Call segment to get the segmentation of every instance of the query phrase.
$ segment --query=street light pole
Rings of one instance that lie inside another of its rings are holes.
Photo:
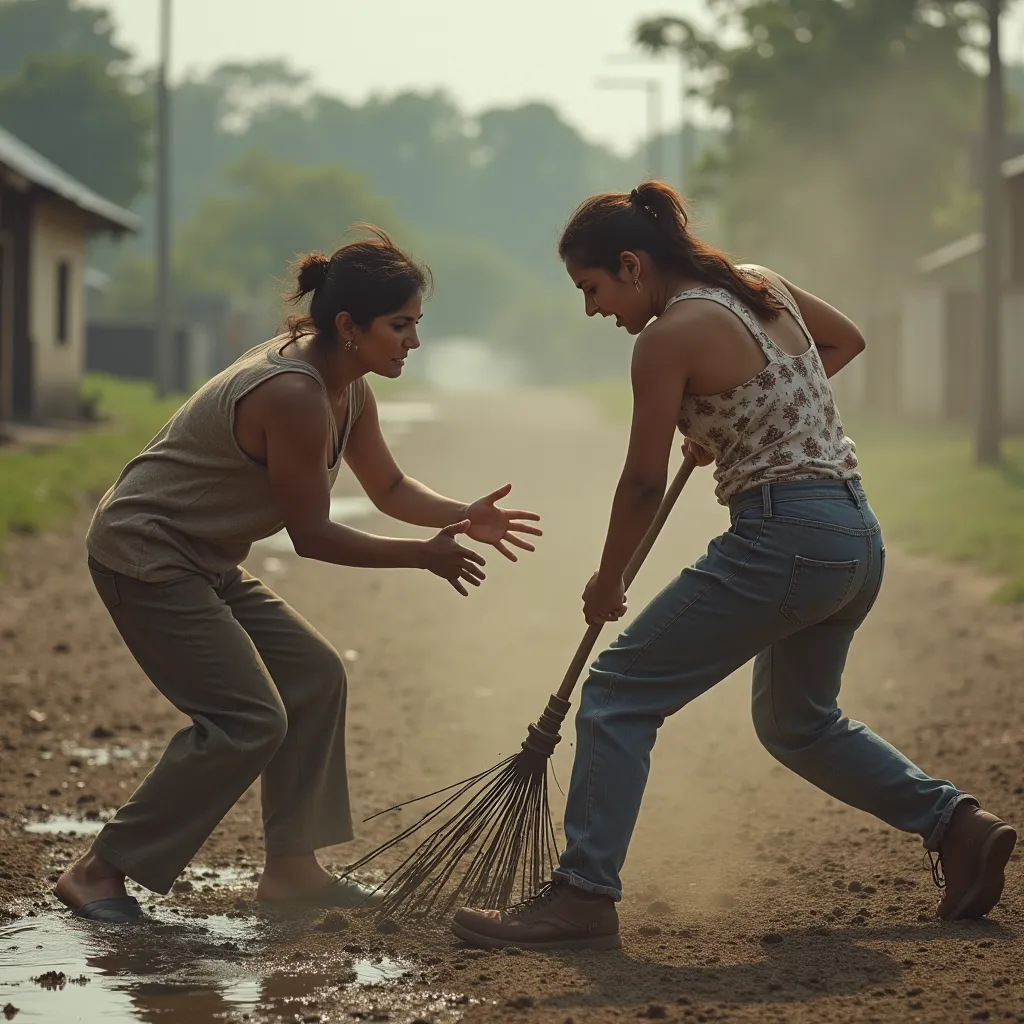
[[[982,255],[981,350],[978,387],[977,428],[974,456],[979,463],[993,465],[1000,461],[1002,424],[1001,401],[1001,351],[1002,319],[1004,183],[1002,173],[1004,150],[1004,101],[1000,38],[1001,0],[986,0],[989,26],[988,56],[989,60],[986,93],[983,172],[983,217],[985,242]]]
[[[662,177],[662,86],[659,79],[652,77],[615,77],[611,78],[599,78],[596,83],[599,88],[614,89],[643,90],[646,98],[646,145],[648,172],[653,177]]]
[[[171,281],[171,190],[170,179],[171,123],[169,76],[171,51],[172,0],[161,0],[160,15],[160,55],[157,82],[157,123],[156,178],[157,205],[156,258],[156,333],[155,384],[158,395],[165,398],[174,388],[174,366]]]
[[[687,89],[687,55],[681,46],[678,51],[680,63],[680,100],[681,106],[679,143],[680,175],[680,188],[681,194],[688,195],[690,191],[689,170],[693,157],[690,151],[689,136],[687,120],[687,112],[689,101]]]

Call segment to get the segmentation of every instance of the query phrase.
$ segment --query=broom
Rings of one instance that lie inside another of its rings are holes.
[[[436,797],[444,798],[415,823],[344,870],[345,876],[358,871],[427,827],[442,821],[376,889],[385,893],[377,914],[390,918],[443,916],[459,905],[498,909],[528,898],[549,879],[559,853],[548,798],[548,764],[560,737],[560,728],[571,706],[569,699],[601,633],[603,623],[589,626],[561,683],[537,722],[530,724],[520,751],[493,767],[447,787],[380,811],[366,820]],[[686,458],[666,491],[652,525],[638,547],[623,576],[627,588],[631,584],[655,542],[696,464]]]

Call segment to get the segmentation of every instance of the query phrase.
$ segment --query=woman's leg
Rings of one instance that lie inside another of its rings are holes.
[[[774,578],[770,559],[759,546],[759,530],[749,537],[730,532],[712,542],[707,554],[664,589],[609,648],[598,657],[583,687],[576,722],[576,750],[565,814],[566,846],[554,876],[588,892],[621,898],[620,872],[640,808],[657,733],[664,720],[746,663],[785,627],[778,612],[782,581]]]
[[[119,631],[140,666],[166,698],[193,721],[175,735],[147,778],[97,837],[85,869],[61,880],[74,905],[115,893],[99,892],[87,879],[95,876],[95,859],[153,891],[165,894],[228,810],[262,772],[284,740],[288,725],[283,704],[253,642],[211,585],[196,575],[161,584],[143,583],[92,566],[93,579]]]
[[[756,733],[768,752],[782,764],[834,798],[873,815],[902,831],[919,834],[929,850],[937,850],[945,828],[959,802],[975,800],[947,781],[932,778],[863,723],[844,717],[837,700],[848,650],[859,621],[844,614],[802,630],[775,643],[756,658],[753,676],[753,716]]]
[[[267,867],[260,885],[260,895],[267,899],[285,898],[330,882],[333,878],[317,864],[313,851],[347,842],[353,837],[345,749],[346,676],[342,660],[332,646],[290,606],[257,579],[242,570],[229,574],[220,593],[237,621],[248,634],[275,684],[287,714],[288,734],[263,771],[261,781]]]

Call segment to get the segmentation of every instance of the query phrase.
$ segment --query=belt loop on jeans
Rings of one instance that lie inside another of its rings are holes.
[[[761,488],[762,494],[763,514],[766,519],[772,517],[771,489],[769,483],[764,483]]]
[[[847,479],[846,482],[847,487],[857,508],[861,508],[861,502],[856,483],[853,479]]]

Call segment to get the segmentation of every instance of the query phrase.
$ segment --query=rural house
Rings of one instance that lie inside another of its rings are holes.
[[[65,420],[79,417],[79,388],[85,364],[86,279],[86,242],[91,233],[108,232],[119,234],[137,231],[141,223],[135,215],[102,198],[0,127],[0,421]]]
[[[898,307],[873,311],[864,320],[869,345],[862,360],[843,371],[842,395],[855,405],[870,412],[921,421],[961,423],[974,419],[978,400],[981,335],[981,263],[985,242],[983,234],[972,233],[920,258],[915,265],[915,280]],[[1005,229],[1003,233],[1003,284],[1001,370],[1001,407],[1004,423],[1010,430],[1024,429],[1024,156],[1014,156],[1001,165],[1005,187]]]

